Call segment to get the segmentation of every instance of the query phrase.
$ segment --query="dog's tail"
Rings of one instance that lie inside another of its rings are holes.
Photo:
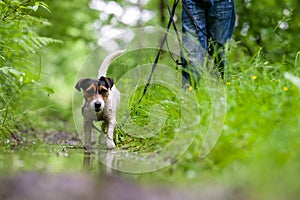
[[[119,50],[114,52],[113,52],[106,57],[103,61],[99,69],[98,74],[98,79],[102,76],[106,77],[106,74],[109,67],[114,58],[115,58],[120,55],[124,53],[126,51],[124,50]]]

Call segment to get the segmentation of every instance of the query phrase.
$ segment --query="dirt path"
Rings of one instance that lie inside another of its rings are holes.
[[[167,186],[159,186],[139,185],[123,178],[119,173],[118,175],[111,173],[110,175],[92,176],[88,173],[81,172],[70,174],[64,173],[56,174],[32,172],[17,172],[8,176],[0,175],[0,200],[65,200],[69,199],[76,200],[148,200],[222,200],[244,200],[246,199],[242,192],[223,187],[210,185],[205,187],[199,186],[191,188],[183,188]],[[81,140],[78,136],[63,132],[57,132],[44,135],[43,140],[46,144],[52,144],[72,146],[82,146]],[[88,155],[83,157],[83,167],[87,172],[91,167],[93,158]],[[105,168],[103,173],[108,173]]]
[[[65,200],[69,199],[76,200],[94,200],[98,199],[109,200],[188,200],[241,200],[247,199],[242,194],[222,187],[213,186],[195,189],[184,189],[165,187],[147,187],[134,184],[118,176],[109,176],[93,178],[85,174],[70,175],[54,174],[49,174],[30,172],[22,173],[12,177],[0,177],[0,200],[51,200]]]

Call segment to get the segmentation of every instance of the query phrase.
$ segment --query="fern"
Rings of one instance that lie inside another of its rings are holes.
[[[19,51],[23,50],[24,52],[34,54],[43,47],[49,44],[54,43],[61,43],[61,41],[59,40],[54,39],[46,37],[36,36],[30,36],[24,35],[22,36],[17,38],[16,37],[14,41],[17,43],[15,48]]]
[[[52,43],[61,43],[61,41],[51,38],[39,35],[39,30],[44,27],[50,25],[47,19],[40,18],[36,16],[36,13],[40,8],[50,12],[47,5],[45,3],[34,0],[25,0],[21,1],[17,0],[0,0],[0,122],[1,126],[0,131],[0,139],[9,135],[14,126],[16,128],[20,119],[24,119],[24,115],[20,106],[23,103],[22,100],[27,98],[25,95],[33,94],[32,88],[42,90],[47,93],[53,93],[52,89],[40,83],[39,84],[40,76],[41,66],[36,66],[31,58],[37,55],[38,53],[43,47]],[[23,87],[29,84],[35,86],[33,87]]]

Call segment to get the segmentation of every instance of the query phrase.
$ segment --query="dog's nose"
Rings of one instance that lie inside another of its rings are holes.
[[[95,108],[98,109],[101,107],[101,102],[100,101],[96,101],[95,104]]]

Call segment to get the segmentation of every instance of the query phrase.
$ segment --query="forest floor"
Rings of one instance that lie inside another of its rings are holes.
[[[245,193],[241,190],[227,188],[223,186],[212,185],[199,187],[187,188],[164,186],[153,186],[139,185],[126,179],[119,175],[110,175],[100,176],[96,178],[86,174],[55,174],[32,172],[24,172],[13,176],[8,176],[0,177],[0,199],[5,200],[17,200],[21,199],[26,200],[53,200],[51,199],[62,200],[70,199],[75,200],[84,199],[88,200],[92,199],[119,200],[183,200],[181,199],[190,200],[244,200],[248,199]]]
[[[239,189],[234,189],[218,185],[195,185],[192,187],[187,187],[164,185],[140,184],[127,178],[120,172],[113,170],[109,170],[107,166],[101,165],[100,161],[97,161],[100,169],[96,175],[91,172],[93,159],[92,160],[89,154],[84,154],[83,161],[83,170],[76,173],[69,172],[55,173],[29,168],[29,170],[20,168],[13,172],[9,171],[7,175],[2,174],[0,177],[0,200],[17,200],[21,199],[26,200],[50,200],[54,199],[59,200],[71,199],[74,200],[79,199],[97,199],[114,200],[118,199],[135,200],[177,200],[181,199],[192,200],[199,200],[203,199],[208,200],[240,200],[248,199],[243,191]],[[50,149],[52,144],[58,148],[55,154],[56,159],[64,160],[64,156],[60,156],[64,152],[69,152],[69,154],[76,149],[79,154],[83,155],[82,143],[78,136],[64,132],[57,132],[43,135],[44,145]],[[33,151],[26,154],[20,154],[19,157],[29,157],[28,154],[34,156],[34,163],[40,158],[35,155],[36,151],[40,151],[39,148],[29,145],[27,140],[27,144],[22,144],[17,147],[14,147],[13,154],[7,154],[7,162],[10,163],[12,159],[9,157],[18,155],[18,149],[24,152],[23,148],[27,149],[33,149]],[[51,154],[46,152],[46,157],[51,157]],[[27,165],[25,158],[22,165]],[[33,162],[33,158],[28,162]],[[75,166],[78,163],[74,161]]]
[[[4,200],[15,200],[20,199],[27,200],[53,200],[51,199],[62,200],[71,199],[73,200],[80,199],[85,199],[87,200],[94,199],[117,200],[115,199],[138,200],[142,199],[145,200],[183,200],[181,199],[190,200],[234,200],[247,199],[244,193],[239,190],[235,190],[233,191],[227,188],[214,185],[201,187],[200,189],[192,188],[189,189],[185,188],[143,186],[135,184],[119,176],[105,176],[97,178],[82,174],[77,175],[71,174],[66,175],[56,174],[51,174],[27,172],[10,177],[0,177],[0,198]]]

